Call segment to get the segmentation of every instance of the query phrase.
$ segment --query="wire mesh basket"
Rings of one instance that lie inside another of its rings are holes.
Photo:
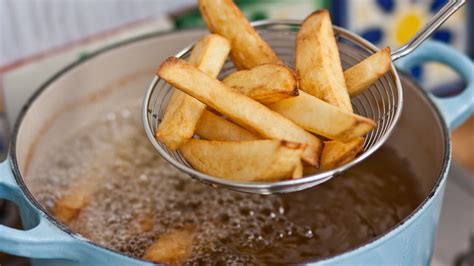
[[[163,144],[155,139],[156,130],[164,115],[165,110],[174,88],[165,81],[158,77],[154,78],[145,96],[143,108],[143,120],[146,133],[151,142],[163,158],[182,171],[205,183],[245,192],[264,194],[269,194],[277,192],[289,192],[301,190],[324,182],[359,163],[368,157],[374,152],[387,140],[394,128],[400,116],[402,107],[402,88],[397,72],[392,64],[391,70],[378,80],[367,90],[351,99],[354,112],[377,122],[377,127],[366,136],[362,152],[352,161],[337,168],[298,179],[273,182],[248,182],[234,181],[208,175],[193,169],[179,152],[170,150]],[[294,69],[296,36],[300,26],[301,21],[285,20],[263,20],[252,24],[260,35],[271,47],[285,64]],[[338,27],[333,27],[340,54],[343,69],[349,68],[378,51],[375,46],[358,36],[348,31]],[[231,61],[227,60],[218,78],[220,80],[237,70]],[[187,60],[192,50],[192,45],[179,52],[176,57]]]

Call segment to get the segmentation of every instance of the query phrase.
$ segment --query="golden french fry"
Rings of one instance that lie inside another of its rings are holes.
[[[163,119],[158,128],[156,133],[156,137],[159,141],[164,143],[170,149],[175,150],[181,145],[192,137],[197,123],[202,113],[206,106],[199,101],[176,89],[172,95],[170,101],[167,106]],[[224,38],[215,34],[211,34],[204,37],[199,41],[195,45],[190,56],[189,63],[195,66],[207,74],[212,77],[217,77],[226,59],[230,49],[230,43]]]
[[[234,142],[220,141],[212,141],[192,139],[179,149],[189,163],[196,169],[207,174],[233,180],[244,181],[272,181],[290,178],[297,178],[301,177],[301,158],[304,148],[303,144],[277,140],[261,140]]]
[[[300,161],[295,168],[292,174],[292,179],[299,179],[299,178],[303,177],[304,166],[303,165],[302,161]]]
[[[365,90],[390,69],[391,65],[391,57],[390,48],[387,47],[374,54],[355,65],[344,72],[345,80],[350,96],[355,96]],[[343,142],[335,140],[331,141],[326,141],[323,150],[323,157],[321,165],[321,170],[329,170],[340,166],[353,160],[363,148],[364,138],[360,137],[349,141],[350,142]]]
[[[237,141],[256,140],[261,139],[255,134],[207,110],[205,110],[202,114],[200,119],[196,127],[195,133],[201,137],[208,140],[233,141]]]
[[[295,65],[297,75],[300,81],[300,89],[348,112],[352,112],[352,107],[345,82],[338,49],[334,35],[330,16],[328,10],[319,10],[307,17],[304,21],[297,35],[296,48],[296,60]]]
[[[378,79],[383,76],[386,72],[390,70],[391,64],[391,55],[390,48],[388,47],[382,49],[378,52],[372,55],[343,72],[348,92],[351,97],[355,96],[364,91]],[[234,88],[241,89],[248,92],[243,94],[250,96],[250,93],[258,94],[261,98],[251,97],[265,104],[269,104],[291,96],[295,96],[298,95],[298,91],[290,93],[290,90],[278,90],[276,86],[272,86],[272,91],[277,92],[281,98],[276,97],[274,101],[272,100],[266,102],[264,99],[269,98],[274,95],[266,91],[268,85],[262,86],[264,79],[271,83],[271,79],[266,78],[265,74],[268,74],[275,70],[270,67],[275,64],[268,64],[256,67],[250,70],[242,70],[232,73],[223,80],[224,84]],[[261,70],[250,75],[250,72],[257,68],[261,68]],[[252,81],[259,81],[261,82],[247,83],[250,77]],[[272,84],[279,85],[276,82]],[[266,66],[266,68],[262,68],[262,66]],[[284,66],[276,65],[282,67]],[[258,91],[257,93],[253,91]]]
[[[344,76],[348,92],[350,96],[354,96],[360,93],[369,87],[378,79],[390,70],[391,64],[391,54],[390,49],[391,48],[387,47],[382,49],[378,52],[372,55],[355,65],[348,69],[344,72]]]
[[[94,178],[85,178],[67,190],[65,196],[61,197],[56,201],[54,206],[52,210],[53,215],[58,219],[65,224],[68,224],[74,220],[78,216],[82,209],[86,207],[89,203],[93,195],[97,189],[98,184],[96,183]]]
[[[239,69],[249,69],[262,64],[268,63],[283,64],[271,48],[258,34],[232,0],[199,0],[198,5],[203,18],[209,30],[214,33],[221,35],[228,39],[231,43],[232,48],[230,56],[235,66]]]
[[[284,99],[272,104],[267,104],[269,108],[281,114],[308,131],[315,133],[330,139],[334,139],[344,141],[348,141],[356,137],[362,136],[366,134],[376,126],[375,122],[367,118],[343,110],[300,90],[299,96]],[[244,70],[233,73],[229,76],[232,82],[226,83],[227,78],[223,81],[225,85],[229,85],[234,89],[262,103],[268,103],[265,99],[269,99],[273,94],[274,90],[265,83],[252,82],[249,80],[265,80],[265,76],[272,76],[272,73],[282,66],[267,64],[265,68],[260,71],[256,71],[251,74],[257,67],[251,70]],[[277,82],[275,88],[282,87],[282,82]],[[258,90],[258,94],[253,92]],[[256,94],[260,98],[255,98]]]
[[[192,249],[195,236],[195,231],[193,227],[184,227],[186,228],[176,229],[159,236],[157,240],[144,252],[143,259],[145,259],[157,263],[169,264],[174,265],[181,265],[189,258],[192,253]]]
[[[270,99],[276,89],[269,88],[265,76],[275,76],[271,74],[282,67],[278,65],[266,64],[265,68],[257,67],[250,70],[243,70],[233,73],[223,81],[225,85],[229,85],[236,90],[262,103],[266,104],[271,109],[283,115],[308,131],[315,133],[330,139],[334,139],[344,141],[348,141],[356,137],[362,136],[366,134],[376,126],[375,122],[367,118],[344,111],[332,105],[302,91],[299,92],[300,96],[284,99],[270,105],[266,99]],[[283,87],[283,82],[273,82],[275,88]],[[261,80],[266,81],[261,83],[249,81],[252,80]],[[232,82],[225,83],[229,78]],[[258,94],[258,99],[254,96]],[[262,68],[255,72],[258,68]],[[258,93],[253,92],[258,90]]]
[[[273,64],[264,64],[248,70],[242,70],[231,74],[222,81],[225,85],[234,89],[250,97],[251,98],[264,104],[269,104],[280,101],[280,100],[298,95],[298,81],[294,72],[289,68],[285,66]]]
[[[59,199],[55,204],[53,211],[53,215],[63,223],[68,224],[78,216],[83,207],[89,203],[89,195],[75,194],[70,194],[66,196]]]
[[[327,170],[335,168],[348,162],[354,159],[357,154],[363,149],[364,138],[360,137],[352,140],[348,142],[332,141],[324,141],[325,146],[323,150],[321,161],[321,170]]]
[[[282,100],[276,103],[269,105],[269,108],[277,112],[291,120],[303,128],[309,131],[325,137],[331,139],[346,141],[365,135],[375,127],[376,123],[370,119],[343,110],[304,92],[300,90],[300,95],[298,96]]]
[[[277,113],[272,111],[263,105],[240,93],[236,92],[232,89],[227,87],[216,79],[210,77],[191,65],[182,60],[172,57],[163,62],[157,72],[160,77],[177,88],[201,101],[218,112],[223,114],[236,123],[256,132],[262,136],[271,139],[277,139],[301,143],[306,145],[303,155],[303,159],[308,163],[317,166],[318,164],[318,158],[322,148],[322,143],[318,138]]]

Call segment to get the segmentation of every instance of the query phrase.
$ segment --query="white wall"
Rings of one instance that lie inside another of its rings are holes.
[[[0,0],[0,67],[13,62],[18,59],[80,39],[123,24],[152,17],[162,16],[169,12],[195,5],[195,0]]]

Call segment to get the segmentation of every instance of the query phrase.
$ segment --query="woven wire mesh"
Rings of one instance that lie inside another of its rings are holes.
[[[354,113],[370,118],[377,122],[377,127],[366,135],[362,153],[352,162],[328,172],[311,176],[314,180],[326,180],[331,176],[338,173],[363,160],[376,150],[388,137],[397,121],[401,111],[402,89],[396,72],[392,66],[392,70],[387,73],[373,84],[370,88],[351,99]],[[174,88],[165,81],[155,77],[145,99],[144,121],[148,136],[162,156],[180,169],[204,182],[225,185],[232,184],[232,181],[219,181],[219,178],[215,178],[196,172],[179,152],[170,150],[163,144],[154,139],[155,132],[164,115],[165,110]],[[299,23],[263,21],[254,25],[262,38],[271,46],[274,51],[285,64],[294,69],[295,51],[295,41]],[[357,36],[335,26],[334,30],[344,71],[374,53],[377,49],[371,44]],[[227,60],[217,79],[221,79],[232,73],[237,71],[232,62]],[[176,56],[185,60],[190,56],[192,45]]]

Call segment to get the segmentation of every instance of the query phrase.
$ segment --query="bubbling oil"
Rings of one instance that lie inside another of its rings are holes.
[[[383,148],[367,162],[320,186],[296,193],[266,196],[247,194],[209,187],[198,182],[181,173],[159,157],[144,135],[138,114],[125,109],[119,112],[111,113],[80,131],[60,145],[52,147],[29,172],[26,182],[34,195],[46,209],[51,210],[57,200],[71,191],[86,178],[95,180],[96,185],[91,201],[69,225],[70,229],[99,244],[139,259],[158,236],[170,230],[191,226],[196,231],[192,254],[188,259],[188,263],[257,264],[288,264],[301,263],[334,255],[348,250],[369,241],[390,229],[415,209],[421,200],[413,174],[409,172],[409,167],[388,148]],[[141,229],[141,220],[145,216],[149,224],[145,230]]]

